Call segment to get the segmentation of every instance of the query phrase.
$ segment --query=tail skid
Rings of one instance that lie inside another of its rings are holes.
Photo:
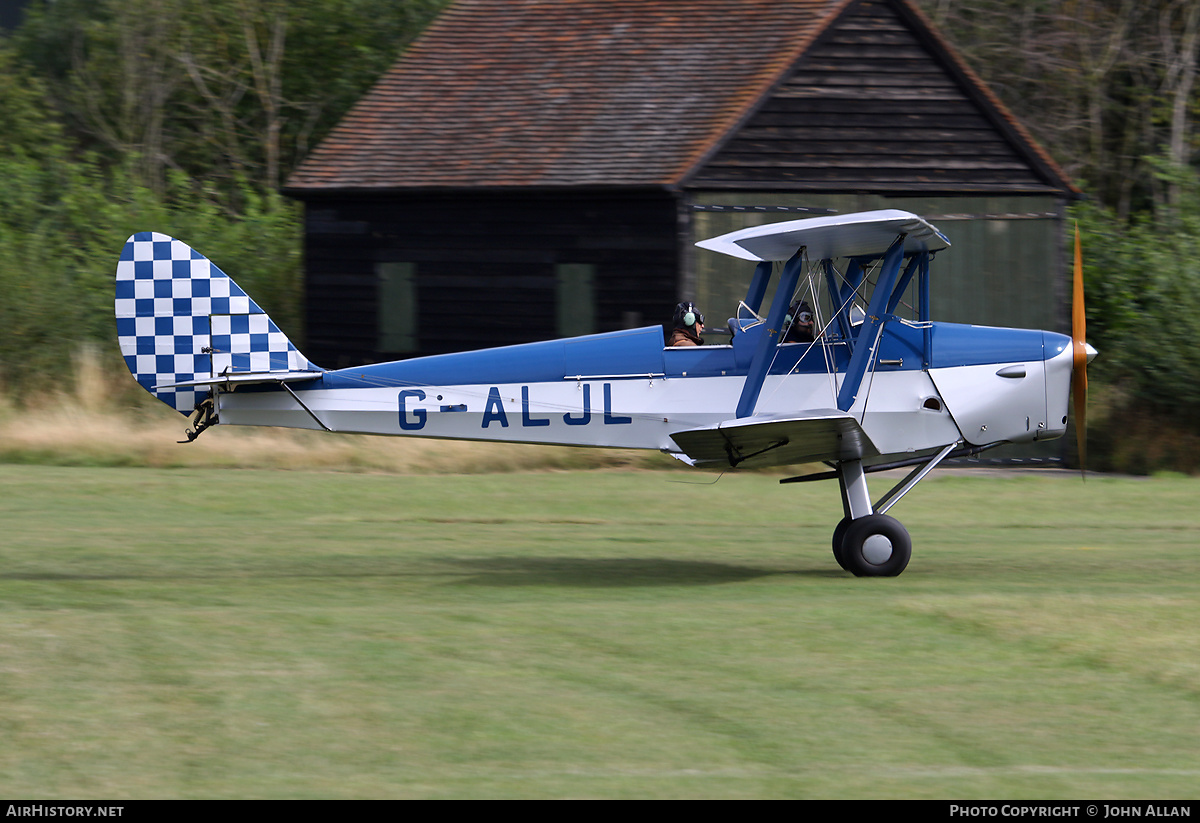
[[[223,271],[184,243],[162,234],[146,232],[129,237],[117,266],[115,309],[121,352],[130,371],[144,389],[175,410],[188,416],[207,398],[212,387],[217,384],[279,382],[319,378],[321,371],[303,356],[263,310]]]

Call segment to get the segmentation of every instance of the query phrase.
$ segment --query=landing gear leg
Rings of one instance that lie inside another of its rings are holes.
[[[844,514],[843,518],[835,528],[832,539],[832,548],[835,559],[844,570],[853,571],[847,564],[842,551],[846,532],[854,520],[871,514],[873,510],[867,488],[865,474],[860,460],[840,462],[836,468]]]
[[[857,576],[896,576],[905,569],[911,557],[911,538],[898,520],[881,513],[876,513],[869,496],[865,475],[861,461],[842,461],[837,466],[837,474],[845,516],[835,529],[833,536],[833,550],[835,558],[841,567]]]
[[[905,569],[911,556],[911,538],[899,522],[885,513],[955,449],[962,445],[962,440],[948,445],[926,462],[920,464],[873,506],[868,493],[864,468],[860,460],[840,461],[834,467],[839,484],[844,516],[835,529],[833,536],[834,557],[842,568],[858,576],[896,576]]]

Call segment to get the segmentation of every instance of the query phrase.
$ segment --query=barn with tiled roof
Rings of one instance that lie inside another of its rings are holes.
[[[308,318],[306,351],[328,366],[586,333],[667,320],[677,299],[696,299],[717,318],[732,313],[750,272],[692,249],[695,240],[748,224],[802,216],[802,209],[905,208],[933,218],[967,254],[950,266],[933,308],[939,318],[1055,327],[1063,206],[1076,192],[1061,170],[907,0],[460,0],[451,5],[293,173],[285,191],[306,203]]]

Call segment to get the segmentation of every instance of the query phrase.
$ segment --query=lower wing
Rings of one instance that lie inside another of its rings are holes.
[[[752,468],[829,460],[850,460],[878,456],[879,452],[854,417],[835,409],[818,409],[799,414],[759,416],[727,420],[715,426],[677,432],[671,435],[681,452],[675,455],[691,465],[703,467],[733,467]]]

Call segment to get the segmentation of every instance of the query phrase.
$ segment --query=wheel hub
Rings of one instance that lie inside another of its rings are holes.
[[[880,565],[886,562],[891,558],[893,550],[892,542],[887,536],[880,534],[875,534],[867,537],[862,546],[862,555],[865,560],[873,565]]]

